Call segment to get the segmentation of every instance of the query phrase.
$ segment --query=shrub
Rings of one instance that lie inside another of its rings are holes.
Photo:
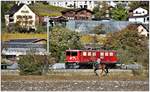
[[[29,54],[25,56],[21,56],[19,62],[18,62],[21,76],[22,75],[41,75],[45,73],[46,73],[47,69],[48,71],[48,66],[50,62],[49,60],[48,62],[48,57],[46,55],[42,56],[44,55],[39,55]]]
[[[143,75],[144,70],[143,69],[139,69],[137,70],[133,69],[132,72],[133,75],[135,76],[139,76]]]

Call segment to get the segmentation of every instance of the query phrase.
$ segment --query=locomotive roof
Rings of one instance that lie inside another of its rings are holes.
[[[117,52],[114,50],[73,50],[69,49],[71,50],[65,50],[68,51],[108,51]]]

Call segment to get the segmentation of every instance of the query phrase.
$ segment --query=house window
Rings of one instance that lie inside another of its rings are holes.
[[[149,17],[147,17],[147,21],[149,21]]]
[[[141,29],[141,33],[142,32],[145,30]]]
[[[143,13],[145,13],[144,10]]]
[[[138,14],[138,11],[136,11],[136,14]]]
[[[20,15],[18,15],[17,18],[18,19],[22,18],[22,16]]]
[[[9,19],[10,22],[13,22],[15,20],[13,19]]]
[[[32,19],[32,16],[29,16],[29,19]]]
[[[87,5],[84,5],[84,8],[87,8]]]
[[[84,14],[84,11],[83,11],[81,12],[80,13],[80,14]]]
[[[81,4],[80,7],[81,8],[83,8]]]
[[[91,1],[88,2],[91,4]]]
[[[65,4],[67,5],[67,1]]]
[[[33,20],[30,20],[29,23],[31,26],[33,22]]]
[[[85,4],[87,4],[87,1],[85,1]]]

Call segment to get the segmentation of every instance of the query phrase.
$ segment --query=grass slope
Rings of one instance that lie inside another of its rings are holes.
[[[33,13],[34,11],[37,15],[42,16],[51,16],[49,17],[61,16],[61,11],[65,9],[67,8],[64,8],[50,5],[46,5],[41,3],[37,3],[33,5],[28,6],[33,10]]]

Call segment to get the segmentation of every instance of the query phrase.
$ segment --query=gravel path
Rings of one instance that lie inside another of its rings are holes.
[[[7,81],[8,80],[3,81],[2,79],[1,86],[1,90],[4,91],[148,91],[149,84],[148,81],[113,81],[95,80],[91,81],[73,80],[49,80],[45,81],[23,80]]]

